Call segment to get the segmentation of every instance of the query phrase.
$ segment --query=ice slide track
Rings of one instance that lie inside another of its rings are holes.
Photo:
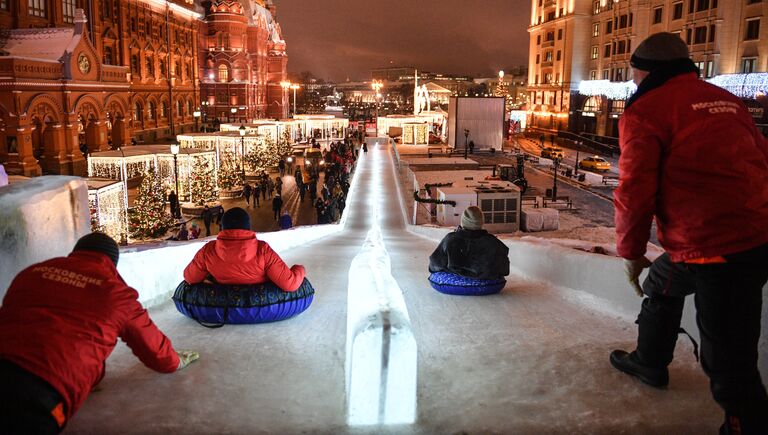
[[[506,289],[499,295],[479,298],[451,297],[434,292],[426,283],[428,258],[437,242],[412,234],[405,225],[390,149],[376,145],[360,160],[349,201],[344,231],[281,254],[288,264],[304,263],[319,293],[308,311],[293,319],[268,325],[232,326],[210,331],[179,315],[169,302],[151,310],[152,318],[178,348],[199,350],[202,359],[177,375],[159,375],[143,367],[123,344],[118,347],[107,362],[107,376],[69,425],[67,433],[234,433],[238,434],[355,433],[710,433],[717,424],[719,413],[707,390],[707,382],[689,355],[679,351],[669,391],[651,390],[614,371],[607,363],[607,352],[615,346],[630,346],[636,335],[631,321],[592,309],[552,285],[511,276]],[[348,424],[345,368],[348,290],[357,284],[350,268],[361,253],[375,222],[378,226],[397,286],[401,289],[418,352],[417,416],[415,424],[360,426]]]

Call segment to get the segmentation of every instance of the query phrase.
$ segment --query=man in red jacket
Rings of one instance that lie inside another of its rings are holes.
[[[58,433],[79,408],[95,385],[104,377],[106,360],[120,337],[146,366],[158,372],[167,373],[179,370],[198,358],[197,352],[174,350],[169,339],[159,331],[137,299],[137,292],[125,284],[116,269],[119,253],[118,247],[114,240],[102,233],[92,233],[80,239],[69,256],[56,258],[30,266],[15,277],[0,307],[0,428],[15,433]]]
[[[636,351],[613,351],[610,360],[614,367],[655,387],[665,387],[669,381],[667,367],[672,360],[686,295],[694,294],[701,344],[702,366],[710,379],[713,396],[725,411],[725,420],[720,433],[768,434],[768,398],[757,367],[761,317],[762,289],[768,279],[768,145],[756,128],[748,110],[737,97],[698,78],[698,69],[689,58],[688,48],[678,35],[658,32],[639,44],[631,59],[637,91],[627,102],[620,124],[620,184],[614,195],[618,254],[624,258],[627,277],[643,301],[638,320],[639,329]],[[658,227],[658,238],[666,252],[651,264],[644,256],[654,216]],[[638,279],[643,268],[651,268],[641,290]]]
[[[295,265],[289,268],[267,242],[258,240],[255,233],[250,229],[250,217],[244,209],[236,207],[227,211],[222,218],[222,230],[218,235],[216,240],[206,243],[197,253],[184,272],[184,279],[191,284],[202,282],[210,277],[220,284],[256,284],[270,281],[283,290],[291,292],[297,290],[301,285],[305,276],[305,268],[301,265]]]

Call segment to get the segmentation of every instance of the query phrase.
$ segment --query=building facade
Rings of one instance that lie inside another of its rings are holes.
[[[255,0],[240,2],[236,0],[219,0],[212,2],[203,2],[204,17],[200,24],[200,40],[201,54],[199,60],[203,116],[205,121],[234,122],[265,118],[285,119],[288,100],[286,91],[280,85],[287,77],[287,65],[286,44],[282,36],[280,27],[275,19],[276,7],[270,2]]]
[[[758,0],[652,0],[645,2],[598,0],[593,1],[533,0],[530,33],[529,78],[529,125],[545,130],[568,130],[610,139],[618,137],[618,119],[623,112],[625,100],[634,92],[629,62],[633,48],[651,34],[659,32],[677,33],[688,44],[692,59],[700,69],[702,77],[720,83],[766,82],[759,73],[768,71],[768,44],[762,19],[768,10],[768,3]],[[754,105],[754,97],[737,92],[747,103]],[[763,109],[753,111],[758,122],[762,121]]]
[[[58,174],[86,175],[86,154],[137,143],[150,143],[197,129],[199,120],[194,115],[210,101],[201,99],[201,59],[209,59],[208,26],[203,5],[187,0],[0,0],[0,161],[9,172],[23,175]],[[252,119],[266,116],[281,117],[283,93],[278,82],[285,76],[285,42],[269,40],[263,34],[249,45],[246,56],[257,53],[258,72],[250,76],[253,99],[238,96],[238,107],[244,106],[243,115]],[[275,10],[268,1],[252,0],[244,9]],[[206,46],[199,47],[200,40],[206,41]]]

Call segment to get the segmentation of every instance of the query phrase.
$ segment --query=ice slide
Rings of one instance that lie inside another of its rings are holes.
[[[615,347],[631,348],[636,332],[631,317],[604,308],[579,292],[513,273],[503,293],[486,297],[451,297],[434,292],[426,282],[428,257],[438,242],[412,233],[405,223],[389,148],[374,145],[359,163],[343,231],[280,252],[288,264],[303,263],[318,293],[311,308],[296,318],[272,324],[206,329],[179,314],[169,301],[150,309],[151,316],[178,348],[199,350],[202,358],[184,371],[170,375],[157,374],[144,367],[121,343],[107,362],[107,376],[70,423],[66,433],[222,433],[273,434],[318,433],[710,433],[719,425],[720,411],[708,393],[708,382],[681,339],[673,365],[669,390],[653,390],[613,370],[608,363],[608,353]],[[345,387],[345,355],[349,269],[376,223],[391,261],[392,274],[401,291],[418,351],[416,417],[414,424],[360,426],[348,424]]]

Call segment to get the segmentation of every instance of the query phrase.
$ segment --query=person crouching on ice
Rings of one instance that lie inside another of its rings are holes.
[[[191,284],[200,283],[211,277],[219,284],[259,284],[269,281],[285,291],[296,291],[301,285],[305,276],[305,268],[301,265],[295,265],[289,268],[275,251],[266,242],[258,240],[251,228],[249,215],[243,208],[235,207],[224,213],[222,220],[222,230],[218,235],[216,240],[206,243],[196,254],[184,271],[184,279]]]
[[[447,272],[466,277],[481,279],[502,279],[509,274],[509,268],[508,247],[495,237],[482,229],[483,223],[483,212],[476,206],[471,206],[464,210],[461,220],[461,226],[455,231],[446,235],[430,257],[429,273]]]
[[[51,259],[28,267],[16,276],[4,297],[0,315],[0,428],[11,433],[55,434],[61,431],[105,374],[105,361],[121,338],[145,366],[162,373],[170,373],[182,369],[198,358],[198,353],[190,351],[175,352],[170,341],[155,325],[138,300],[138,293],[124,282],[116,268],[119,256],[118,244],[104,233],[91,233],[78,240],[70,256]]]

